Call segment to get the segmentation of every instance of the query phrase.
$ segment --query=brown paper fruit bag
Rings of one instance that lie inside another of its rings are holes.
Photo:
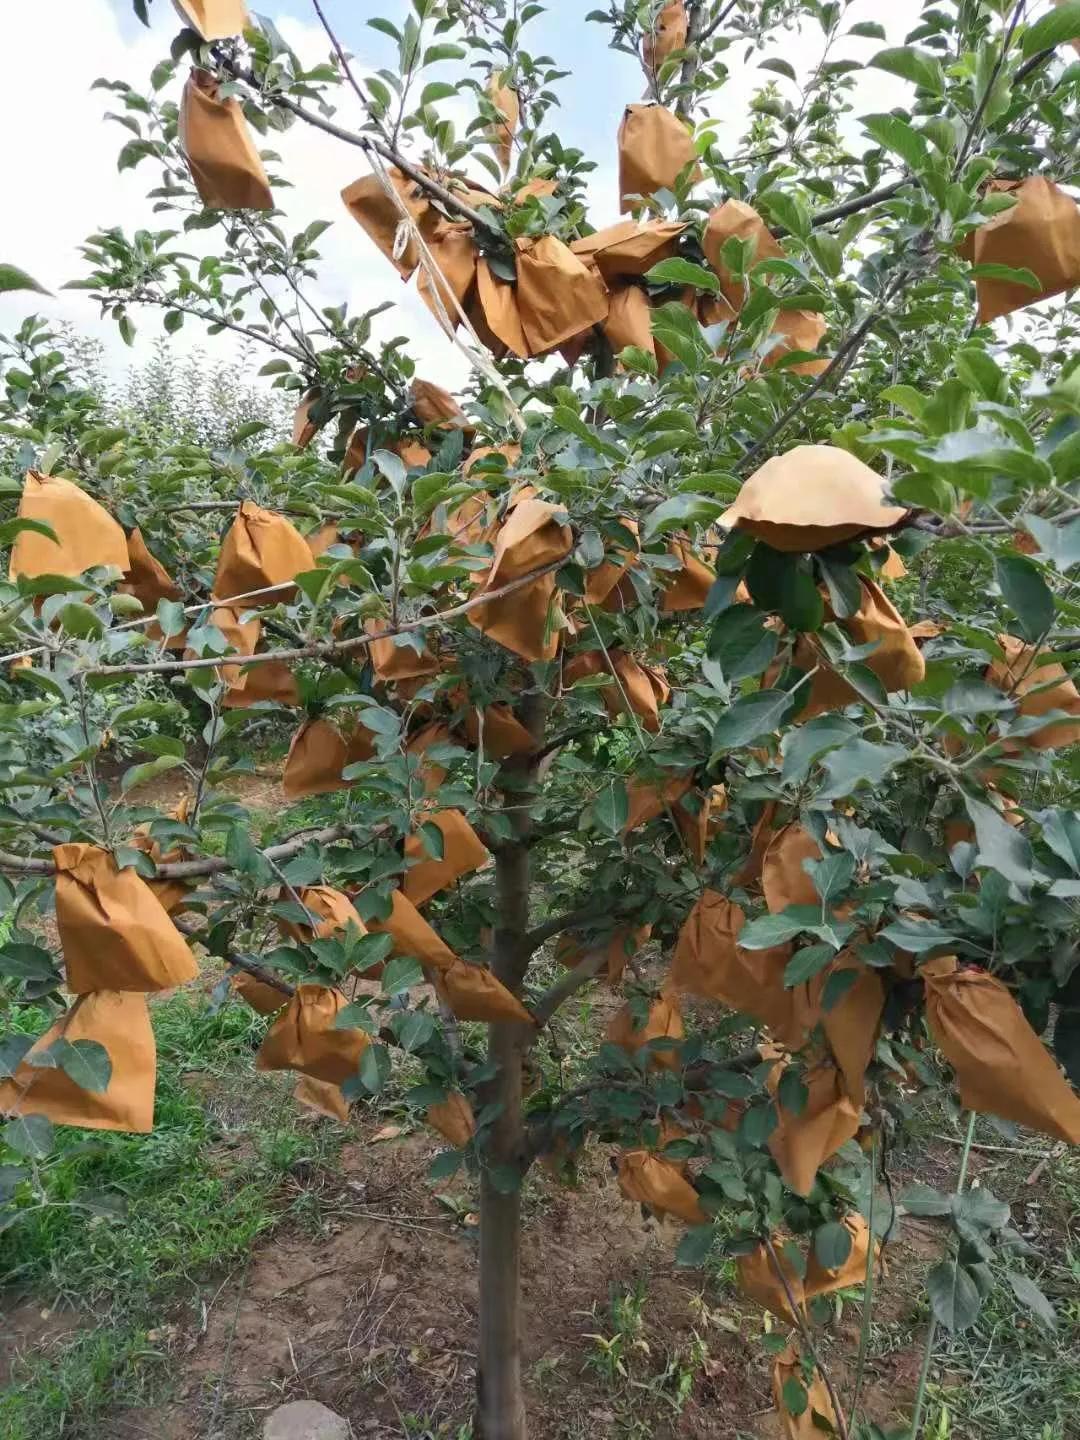
[[[427,243],[442,278],[436,286],[425,265],[422,269],[416,286],[419,294],[437,321],[444,325],[443,312],[449,321],[450,333],[454,332],[460,323],[459,309],[466,310],[476,282],[478,253],[471,224],[439,219]]]
[[[764,359],[766,368],[771,368],[793,352],[812,352],[818,349],[828,330],[827,321],[818,312],[782,308],[776,315],[771,333],[772,344]],[[790,373],[806,376],[820,375],[831,364],[828,356],[815,360],[804,360],[785,367]]]
[[[520,104],[517,92],[503,81],[501,76],[492,71],[486,90],[487,98],[501,118],[490,126],[487,132],[488,143],[492,146],[499,160],[501,170],[505,176],[511,168],[514,141],[520,118]]]
[[[256,1070],[294,1070],[338,1086],[357,1073],[360,1060],[370,1041],[364,1030],[334,1028],[337,1015],[347,1004],[344,995],[338,990],[314,984],[300,985],[268,1031],[256,1058]]]
[[[670,55],[686,46],[688,33],[688,18],[683,0],[668,0],[654,20],[651,29],[646,29],[642,43],[642,52],[646,68],[656,71]]]
[[[768,1142],[770,1151],[788,1186],[799,1195],[808,1196],[818,1169],[858,1132],[861,1112],[844,1093],[841,1074],[831,1061],[823,1061],[802,1076],[809,1093],[804,1107],[797,1116],[776,1100],[779,1121]],[[773,1068],[768,1084],[774,1093],[784,1066],[781,1062]]]
[[[430,796],[442,785],[448,772],[445,767],[433,761],[427,753],[434,745],[453,743],[449,728],[440,723],[433,723],[425,726],[410,738],[406,747],[406,755],[418,758],[419,764],[416,774],[425,796]]]
[[[743,950],[737,942],[746,919],[741,907],[714,890],[706,889],[684,923],[674,952],[670,980],[677,992],[720,1001],[739,1013],[749,1015],[767,1026],[780,1043],[802,1042],[802,1026],[796,1027],[796,993],[784,987],[784,972],[793,952],[789,944],[758,951]]]
[[[628,804],[628,816],[622,831],[624,837],[642,826],[674,809],[679,800],[692,788],[692,777],[676,777],[660,783],[631,781],[627,786]]]
[[[127,536],[128,560],[123,583],[117,587],[119,592],[132,595],[139,600],[145,615],[154,615],[161,600],[179,602],[183,593],[147,546],[138,527]],[[187,633],[184,629],[168,637],[165,642],[169,648],[184,649]],[[144,629],[148,639],[160,643],[164,638],[159,623],[155,620]]]
[[[516,1022],[533,1025],[533,1017],[518,998],[487,968],[469,964],[456,958],[450,967],[437,973],[434,980],[437,992],[458,1019],[485,1022]]]
[[[502,760],[512,756],[531,754],[536,747],[530,732],[515,715],[510,705],[501,702],[484,707],[482,714],[483,721],[482,734],[485,758],[496,760]],[[476,707],[469,706],[464,712],[462,724],[470,744],[479,746],[481,739],[481,726]]]
[[[336,722],[324,718],[306,719],[293,736],[282,776],[282,789],[290,800],[347,789],[350,783],[342,778],[342,771],[348,766],[371,759],[375,753],[371,734],[359,723],[346,735]]]
[[[602,323],[603,332],[614,355],[618,357],[625,348],[636,347],[655,357],[655,344],[651,326],[652,309],[647,293],[635,284],[621,284],[614,282],[609,298],[608,314]]]
[[[640,207],[641,201],[631,197],[647,197],[662,189],[672,189],[680,173],[696,161],[696,152],[692,135],[683,122],[671,111],[657,104],[634,104],[626,107],[618,135],[619,181],[622,211],[626,213]],[[700,177],[700,169],[695,165],[692,179],[695,184]]]
[[[413,904],[399,889],[391,894],[392,913],[384,920],[370,919],[366,922],[369,933],[389,933],[393,940],[393,956],[414,958],[427,970],[444,972],[458,962],[458,958],[422,916]]]
[[[586,942],[570,934],[564,935],[556,946],[556,960],[568,968],[574,968],[600,948],[605,954],[604,972],[609,983],[617,984],[623,976],[628,959],[632,958],[649,939],[652,932],[652,924],[647,924],[635,927],[625,925],[617,927],[606,941]]]
[[[228,689],[222,701],[224,709],[237,709],[248,708],[258,703],[271,702],[293,707],[300,704],[300,695],[295,677],[285,663],[276,660],[257,664],[241,671],[239,678],[241,683]]]
[[[342,191],[342,199],[353,218],[360,224],[384,256],[395,265],[404,280],[410,278],[420,261],[418,248],[412,238],[408,240],[399,256],[395,258],[395,241],[402,215],[394,201],[384,190],[378,176],[371,174],[363,177]],[[387,166],[387,174],[392,187],[401,199],[408,214],[427,241],[442,218],[430,205],[426,194],[418,184],[395,167]]]
[[[491,592],[566,558],[573,546],[572,529],[556,519],[561,507],[533,497],[517,501],[497,535],[492,564],[476,593]],[[558,652],[559,632],[553,626],[548,634],[549,609],[557,588],[553,570],[506,596],[479,606],[468,613],[470,623],[501,645],[529,661],[552,660]]]
[[[779,1236],[773,1236],[773,1246],[779,1267],[785,1279],[781,1279],[765,1245],[760,1245],[747,1254],[741,1255],[736,1259],[736,1277],[740,1291],[767,1311],[781,1319],[793,1323],[797,1322],[796,1310],[804,1311],[806,1297],[802,1278],[788,1259]]]
[[[422,831],[410,836],[405,843],[404,850],[406,861],[416,861],[405,872],[402,888],[407,899],[419,906],[463,876],[480,868],[491,858],[488,851],[460,811],[446,810],[424,816],[424,825],[433,825],[442,833],[443,853],[441,858],[432,857],[427,850]]]
[[[584,598],[587,605],[602,605],[629,569],[636,565],[638,560],[638,550],[624,548],[607,540],[605,551],[605,558],[600,565],[587,572]],[[638,522],[631,517],[620,517],[620,526],[636,538],[639,532]]]
[[[586,263],[594,265],[604,280],[610,283],[614,280],[643,276],[658,263],[675,255],[678,241],[688,228],[685,222],[661,220],[638,221],[626,220],[570,243],[572,251]]]
[[[986,681],[1018,701],[1020,716],[1042,716],[1058,710],[1077,720],[1056,720],[1028,735],[1003,741],[1003,750],[1009,754],[1019,753],[1028,748],[1040,751],[1062,748],[1080,741],[1080,694],[1064,667],[1052,660],[1037,664],[1038,648],[1005,633],[997,637],[1004,653],[1004,659],[992,661],[985,674]]]
[[[807,1386],[798,1350],[790,1345],[774,1362],[773,1375],[773,1388],[774,1402],[779,1414],[785,1440],[821,1440],[822,1435],[839,1434],[840,1429],[836,1412],[820,1371],[816,1368],[811,1383]],[[806,1408],[797,1414],[788,1408],[785,1396],[785,1385],[794,1380],[806,1393]]]
[[[800,445],[765,462],[743,486],[733,504],[719,520],[723,529],[744,528],[775,549],[786,552],[816,551],[896,526],[907,513],[905,509],[884,504],[885,480],[849,452],[827,445]]]
[[[618,1168],[618,1185],[627,1199],[645,1206],[661,1217],[670,1215],[690,1225],[708,1224],[708,1217],[701,1207],[697,1191],[676,1165],[643,1149],[625,1151],[620,1158]]]
[[[650,1041],[669,1039],[673,1042],[671,1046],[662,1047],[649,1052],[649,1067],[676,1070],[680,1068],[679,1044],[685,1036],[685,1029],[676,997],[670,993],[661,995],[651,1006],[644,1024],[638,1027],[630,1003],[622,1007],[610,1021],[606,1034],[607,1041],[635,1055]]]
[[[662,671],[642,664],[622,650],[611,651],[606,659],[600,650],[591,650],[575,656],[565,667],[563,674],[564,685],[571,686],[586,678],[606,674],[612,676],[611,683],[602,686],[601,699],[613,720],[628,712],[637,716],[645,730],[654,734],[660,730],[659,709],[670,701],[671,690]]]
[[[282,933],[302,943],[307,943],[314,939],[343,938],[351,926],[361,935],[367,934],[367,930],[358,913],[346,894],[329,886],[313,885],[300,888],[297,892],[300,902],[315,917],[315,927],[279,918],[278,925]],[[288,891],[283,891],[282,898],[288,898]]]
[[[830,1050],[843,1078],[845,1092],[857,1106],[863,1107],[866,1096],[865,1075],[875,1053],[886,997],[884,984],[879,973],[849,951],[844,951],[806,987],[804,1015],[807,1031],[820,1022]],[[854,970],[857,979],[829,1009],[824,1009],[822,999],[829,976]]]
[[[251,24],[245,0],[174,0],[174,5],[181,19],[188,25],[196,30],[204,41],[209,42],[227,39],[240,35]]]
[[[311,421],[311,411],[322,395],[322,391],[314,387],[305,394],[294,413],[292,442],[295,447],[302,450],[306,449],[311,445],[318,433],[320,427]]]
[[[480,258],[477,267],[477,308],[470,312],[470,318],[479,337],[499,359],[508,350],[520,358],[529,358],[531,352],[525,333],[519,304],[517,287],[496,274],[484,258]],[[482,326],[476,322],[482,320]]]
[[[36,1041],[11,1078],[0,1083],[0,1115],[45,1115],[52,1123],[93,1129],[148,1133],[153,1129],[156,1047],[145,995],[104,989],[80,996],[69,1011]],[[58,1066],[38,1068],[28,1063],[29,1056],[42,1054],[61,1038],[71,1044],[86,1040],[102,1045],[108,1054],[112,1072],[105,1090],[98,1093],[80,1087]]]
[[[1075,201],[1044,175],[1020,180],[994,180],[990,186],[991,193],[1010,195],[1017,202],[1013,208],[999,212],[971,235],[961,248],[961,254],[979,265],[991,264],[1032,271],[1039,280],[1038,290],[1022,283],[979,276],[976,280],[979,324],[984,324],[1080,285],[1080,212]]]
[[[394,636],[385,636],[373,640],[368,651],[376,677],[386,683],[425,677],[438,673],[440,667],[437,657],[428,649],[421,632],[416,632],[406,644],[396,644]],[[372,619],[365,622],[365,631],[370,636],[379,636],[387,627],[387,622]],[[419,640],[422,646],[419,650],[414,647],[414,640]]]
[[[553,235],[521,237],[515,240],[517,279],[517,302],[526,341],[532,355],[541,355],[607,317],[609,304],[607,288],[598,275],[587,267],[563,242]]]
[[[25,530],[16,535],[9,560],[9,575],[12,580],[24,575],[32,578],[45,574],[76,576],[96,566],[111,566],[125,572],[129,565],[128,543],[122,528],[102,506],[71,481],[31,470],[27,472],[17,514],[19,519],[38,521],[49,525],[57,537],[56,541],[41,533]]]
[[[466,1096],[461,1091],[451,1091],[445,1101],[428,1106],[425,1114],[427,1122],[455,1148],[461,1149],[468,1145],[475,1134],[476,1124],[473,1109]]]
[[[266,510],[251,501],[243,501],[222,543],[213,588],[213,595],[222,600],[291,581],[300,573],[315,568],[310,546],[296,528],[284,517]],[[282,590],[260,602],[271,604],[289,597],[290,591]]]
[[[230,984],[232,992],[241,999],[260,1015],[271,1015],[282,1009],[289,1001],[290,995],[245,972],[239,972],[232,976]]]
[[[703,865],[709,841],[721,826],[723,813],[727,808],[727,794],[725,785],[716,785],[705,793],[692,791],[681,797],[672,808],[675,821],[687,851],[698,865]]]
[[[783,250],[758,212],[749,205],[736,199],[729,199],[710,213],[702,237],[702,249],[707,260],[720,279],[721,292],[736,313],[741,311],[747,297],[746,280],[736,278],[723,259],[724,246],[733,238],[752,245],[752,257],[743,269],[746,274],[764,260],[784,258]]]
[[[199,972],[190,949],[147,883],[130,868],[120,870],[110,852],[90,844],[57,845],[52,852],[56,867],[56,920],[64,956],[68,990],[78,995],[102,989],[145,992],[171,988],[196,979]]]
[[[210,72],[193,67],[185,86],[179,113],[178,138],[187,160],[192,180],[203,204],[207,208],[229,210],[240,209],[273,210],[274,202],[267,175],[239,101],[233,97],[218,99],[218,79]]]
[[[716,577],[715,571],[703,562],[685,542],[673,541],[669,547],[669,553],[677,557],[682,565],[675,572],[661,572],[661,584],[664,588],[660,602],[660,611],[665,614],[697,610],[703,607]]]
[[[821,848],[812,835],[801,825],[793,823],[786,826],[773,836],[764,855],[761,880],[766,905],[771,913],[778,913],[790,906],[820,906],[820,898],[809,873],[803,867],[803,861],[817,861],[823,858]]]
[[[409,392],[413,410],[421,426],[471,431],[472,427],[464,411],[449,391],[431,382],[417,378],[412,381]]]
[[[301,1106],[323,1116],[347,1123],[349,1118],[349,1109],[348,1104],[339,1086],[307,1075],[302,1075],[293,1091],[293,1098]]]
[[[926,985],[926,1014],[931,1034],[955,1072],[963,1106],[980,1113],[990,1113],[1073,1144],[1080,1144],[1080,1101],[1005,985],[982,970],[957,970],[952,956],[924,964],[919,972]]]
[[[817,1296],[864,1285],[868,1255],[871,1239],[869,1227],[862,1215],[854,1213],[845,1217],[842,1223],[851,1237],[852,1247],[847,1259],[839,1267],[829,1268],[820,1265],[813,1247],[809,1257],[805,1282],[805,1293],[808,1300]],[[876,1256],[880,1248],[875,1240],[874,1251]]]

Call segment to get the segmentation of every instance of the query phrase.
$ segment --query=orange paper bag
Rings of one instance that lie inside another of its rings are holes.
[[[0,1115],[44,1115],[55,1124],[147,1134],[153,1129],[156,1045],[144,994],[101,990],[80,996],[70,1010],[36,1041],[12,1077],[0,1083]],[[41,1055],[61,1038],[73,1045],[80,1041],[96,1042],[106,1049],[112,1070],[105,1091],[96,1093],[78,1086],[59,1066],[39,1068],[28,1063],[29,1056]]]
[[[180,107],[178,133],[180,144],[187,159],[192,180],[204,206],[213,209],[240,209],[273,210],[274,202],[265,168],[253,140],[240,103],[235,97],[219,99],[217,78],[208,71],[193,68],[186,83]]]
[[[997,213],[964,242],[960,253],[980,265],[1000,265],[1032,271],[1040,283],[1037,290],[1019,282],[982,276],[976,278],[979,324],[984,324],[1080,285],[1080,212],[1075,201],[1046,176],[1035,176],[1020,180],[994,180],[989,192],[1009,195],[1017,202],[1013,208]]]
[[[197,31],[204,41],[209,42],[226,39],[241,35],[250,24],[250,18],[244,0],[174,0],[175,7],[182,20]]]
[[[395,254],[397,233],[403,217],[392,197],[386,194],[378,176],[372,174],[363,177],[342,191],[342,199],[353,218],[360,224],[384,256],[394,264],[403,278],[407,280],[417,268],[420,260],[419,250],[414,240],[410,237],[399,254]],[[406,211],[426,240],[430,238],[441,218],[431,206],[423,189],[396,167],[387,166],[387,173],[391,186],[400,198]]]
[[[1029,748],[1040,751],[1065,747],[1080,741],[1080,694],[1064,667],[1052,660],[1037,664],[1038,649],[1013,636],[1002,634],[997,637],[1004,653],[1003,661],[993,660],[985,673],[986,681],[1018,700],[1020,715],[1037,717],[1058,711],[1078,719],[1052,721],[1047,725],[1025,736],[1003,741],[1004,753],[1015,754]]]
[[[747,297],[747,282],[743,279],[737,279],[723,260],[724,246],[733,239],[749,243],[753,256],[744,267],[744,274],[750,272],[756,264],[768,259],[784,258],[784,252],[757,211],[747,204],[736,199],[730,199],[710,213],[702,238],[702,248],[706,258],[719,277],[722,293],[735,312],[740,312]]]
[[[805,1282],[805,1292],[808,1300],[817,1296],[864,1285],[871,1237],[868,1224],[860,1214],[854,1213],[845,1217],[842,1222],[851,1237],[852,1245],[848,1257],[840,1266],[829,1268],[821,1265],[812,1247],[810,1254]],[[875,1256],[880,1248],[874,1241]]]
[[[485,1022],[516,1022],[533,1025],[533,1018],[521,1002],[489,969],[456,959],[448,969],[438,972],[434,982],[438,993],[458,1019]]]
[[[648,296],[642,288],[633,284],[620,285],[616,284],[609,297],[608,313],[602,324],[605,336],[616,358],[627,347],[636,347],[655,357],[655,345],[651,327],[652,309]]]
[[[532,497],[520,500],[509,513],[497,536],[492,564],[477,593],[491,592],[566,558],[574,544],[570,527],[557,520],[560,507]],[[501,598],[478,606],[468,614],[470,623],[501,645],[529,661],[552,660],[558,652],[559,632],[548,624],[550,606],[556,591],[554,570]]]
[[[231,977],[231,991],[261,1015],[271,1015],[282,1009],[290,1000],[289,994],[245,972],[239,972]]]
[[[627,786],[628,804],[628,816],[621,833],[626,836],[641,826],[663,815],[670,809],[673,813],[677,803],[692,787],[691,777],[676,777],[661,784],[649,782],[632,782]]]
[[[290,581],[299,573],[316,568],[308,542],[287,519],[264,509],[251,501],[243,501],[222,543],[213,589],[214,596],[223,600]],[[271,604],[288,597],[290,592],[284,589],[260,602]]]
[[[439,324],[444,324],[444,312],[452,334],[460,322],[459,309],[466,311],[476,280],[478,254],[471,224],[439,220],[428,241],[432,257],[442,277],[437,286],[430,277],[426,266],[421,269],[417,290]]]
[[[779,1236],[773,1236],[773,1245],[777,1262],[775,1266],[765,1244],[760,1245],[748,1254],[740,1255],[735,1262],[738,1287],[743,1294],[780,1319],[795,1323],[797,1319],[796,1310],[804,1310],[806,1297],[802,1278],[789,1261]],[[778,1274],[777,1266],[784,1277]]]
[[[125,572],[129,565],[128,543],[122,528],[99,503],[72,482],[52,475],[42,475],[32,470],[27,472],[17,518],[41,522],[50,526],[57,537],[55,542],[44,534],[25,530],[16,535],[9,560],[10,579],[26,576],[32,578],[45,574],[76,576],[96,566],[111,566]]]
[[[385,920],[369,919],[366,923],[370,933],[389,933],[393,940],[392,955],[414,958],[426,969],[442,973],[458,962],[458,958],[422,916],[413,904],[399,889],[391,894],[391,913]]]
[[[473,1109],[465,1095],[459,1091],[451,1091],[445,1101],[430,1105],[425,1112],[427,1122],[455,1148],[460,1149],[468,1145],[475,1134],[476,1124]]]
[[[408,637],[408,643],[395,644],[395,637],[390,636],[374,639],[367,649],[377,678],[386,683],[425,677],[438,673],[439,663],[435,655],[428,649],[421,632],[415,632]],[[364,623],[367,635],[379,636],[387,627],[387,621],[369,620]],[[420,641],[420,649],[415,648],[414,641]]]
[[[607,288],[598,275],[587,267],[563,242],[553,235],[538,237],[520,237],[516,240],[517,300],[524,335],[532,355],[541,355],[606,318],[609,305]]]
[[[468,430],[472,428],[465,413],[449,391],[431,382],[414,378],[410,387],[410,396],[413,410],[419,423],[425,427]]]
[[[56,867],[56,919],[65,962],[68,989],[77,995],[104,989],[144,992],[168,989],[196,979],[199,972],[190,949],[147,883],[131,868],[120,870],[110,852],[90,844],[57,845],[52,852]]]
[[[571,250],[588,264],[593,264],[606,281],[644,276],[654,265],[675,255],[678,241],[688,228],[687,223],[662,220],[639,221],[625,220],[571,243]]]
[[[292,442],[295,447],[302,450],[307,449],[315,439],[320,427],[310,420],[311,411],[321,397],[321,389],[311,389],[303,398],[294,413]]]
[[[499,160],[500,168],[505,176],[510,170],[513,151],[513,145],[520,118],[520,103],[516,90],[505,84],[493,71],[487,86],[487,98],[501,118],[491,125],[488,132],[488,139]]]
[[[633,1010],[629,1003],[617,1012],[609,1024],[606,1035],[606,1040],[634,1055],[651,1041],[670,1039],[673,1045],[658,1048],[649,1052],[649,1066],[676,1070],[682,1065],[677,1048],[686,1034],[677,999],[672,994],[662,994],[651,1006],[645,1021],[639,1028],[636,1022]]]
[[[692,135],[683,122],[670,110],[655,104],[634,104],[626,107],[618,136],[619,178],[621,209],[624,213],[637,209],[643,203],[634,196],[648,197],[662,189],[672,189],[681,172],[697,159]],[[701,175],[696,164],[692,178],[695,184]]]
[[[482,867],[491,856],[460,811],[444,810],[427,816],[423,823],[434,826],[442,833],[443,855],[437,858],[429,854],[421,832],[406,839],[404,850],[406,860],[416,861],[405,872],[402,888],[406,898],[416,905],[422,905],[434,895],[452,885],[457,879]]]
[[[820,1371],[815,1368],[812,1381],[807,1385],[799,1353],[794,1346],[790,1346],[774,1361],[773,1376],[773,1394],[783,1430],[784,1440],[821,1440],[822,1435],[835,1435],[840,1433],[837,1414]],[[798,1415],[789,1409],[785,1397],[785,1387],[791,1380],[801,1386],[806,1395],[806,1407]]]
[[[818,861],[823,857],[821,848],[810,832],[796,822],[783,827],[771,840],[765,853],[762,869],[762,890],[770,913],[778,913],[790,906],[809,906],[821,908],[821,899],[810,875],[803,867],[803,861]]]
[[[371,733],[358,723],[347,737],[336,723],[326,718],[306,719],[293,736],[282,777],[282,789],[289,800],[346,789],[350,783],[342,778],[342,771],[348,766],[371,759],[375,753]]]
[[[314,939],[344,938],[351,926],[361,935],[367,934],[366,928],[348,896],[340,891],[326,885],[315,885],[300,888],[297,893],[301,904],[310,912],[316,922],[314,926],[281,919],[277,922],[282,933],[302,943],[307,943]],[[287,898],[287,892],[283,892],[283,898]]]
[[[1072,1144],[1080,1144],[1080,1101],[1005,985],[982,970],[957,970],[952,956],[924,963],[919,972],[926,982],[926,1015],[932,1036],[955,1072],[963,1106],[976,1112],[993,1114]]]
[[[896,526],[908,512],[903,508],[884,504],[885,480],[849,452],[827,445],[800,445],[765,462],[743,486],[734,502],[719,520],[722,527],[729,530],[737,526],[749,531],[775,549],[786,552],[816,551]]]
[[[518,299],[517,286],[503,279],[492,270],[486,259],[480,258],[477,265],[477,309],[469,315],[479,337],[498,358],[508,350],[520,358],[530,358],[530,347],[525,335]]]
[[[616,984],[622,978],[628,959],[634,956],[652,935],[652,924],[646,924],[638,927],[618,926],[607,941],[585,942],[570,935],[564,935],[556,947],[556,959],[567,968],[574,968],[598,949],[603,949],[605,956],[605,972],[609,984]]]
[[[530,754],[536,747],[529,731],[516,716],[509,704],[497,703],[485,707],[482,713],[483,722],[482,733],[485,758],[500,760],[513,756]],[[481,726],[476,707],[469,707],[465,711],[462,722],[470,745],[479,746],[481,739]]]
[[[844,1092],[840,1073],[831,1062],[821,1062],[802,1076],[809,1093],[805,1105],[797,1116],[776,1101],[779,1121],[769,1140],[769,1149],[788,1186],[799,1195],[807,1196],[812,1188],[818,1169],[858,1132],[861,1113]],[[784,1065],[777,1064],[770,1075],[769,1086],[775,1091]]]
[[[302,1074],[293,1092],[293,1097],[299,1105],[325,1117],[335,1119],[342,1123],[347,1123],[349,1116],[348,1104],[339,1086]]]
[[[708,1224],[708,1217],[701,1207],[697,1191],[676,1165],[643,1149],[625,1151],[620,1158],[618,1168],[618,1183],[623,1194],[630,1200],[645,1206],[661,1217],[669,1215],[691,1225]]]
[[[332,1084],[340,1085],[356,1073],[362,1056],[370,1042],[364,1030],[335,1028],[336,1017],[348,1002],[340,991],[314,984],[300,985],[268,1031],[256,1058],[256,1070],[295,1070]]]
[[[661,612],[666,614],[702,609],[716,578],[715,572],[698,557],[685,542],[673,541],[668,552],[680,559],[680,568],[673,572],[661,572],[661,583],[664,587],[660,605]]]
[[[651,28],[646,28],[642,44],[642,51],[645,65],[652,71],[657,70],[670,55],[686,46],[688,33],[688,20],[684,0],[669,0],[656,16]]]

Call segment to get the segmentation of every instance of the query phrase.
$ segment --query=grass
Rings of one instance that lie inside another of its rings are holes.
[[[338,1132],[331,1126],[302,1125],[288,1095],[288,1078],[255,1076],[251,1060],[267,1023],[239,1004],[214,1012],[202,998],[178,995],[153,1007],[158,1054],[156,1125],[149,1137],[58,1129],[58,1149],[43,1170],[44,1203],[28,1201],[21,1219],[0,1237],[0,1281],[32,1291],[36,1305],[73,1308],[84,1321],[69,1340],[16,1362],[8,1387],[0,1395],[1,1440],[87,1440],[101,1435],[100,1421],[112,1406],[142,1404],[165,1380],[164,1357],[151,1337],[185,1301],[191,1301],[216,1272],[247,1255],[256,1239],[283,1218],[282,1180],[302,1162],[328,1160]]]

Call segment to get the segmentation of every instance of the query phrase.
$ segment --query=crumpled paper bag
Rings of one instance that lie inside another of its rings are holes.
[[[477,589],[477,595],[496,590],[566,557],[574,546],[571,528],[557,519],[562,512],[559,506],[532,496],[517,501],[497,533],[491,567]],[[548,626],[549,609],[556,592],[555,571],[539,577],[509,595],[475,607],[468,615],[470,623],[501,645],[528,661],[552,660],[558,652],[559,630]]]
[[[45,574],[76,576],[96,566],[112,566],[125,572],[129,565],[128,543],[123,529],[101,505],[72,481],[30,470],[26,475],[17,518],[42,522],[51,526],[57,538],[56,542],[44,534],[25,530],[15,536],[9,560],[9,575],[12,580],[22,575],[33,578]]]
[[[609,305],[607,288],[597,273],[591,270],[557,236],[545,235],[537,238],[524,236],[515,240],[517,280],[516,297],[523,332],[531,354],[541,355],[607,317]]]
[[[405,872],[402,885],[405,896],[415,905],[422,905],[434,895],[447,888],[461,877],[482,867],[491,858],[488,851],[460,811],[444,810],[423,816],[423,824],[434,824],[443,836],[443,855],[439,859],[428,854],[422,833],[418,832],[406,838],[404,849],[405,859],[415,861]]]
[[[671,111],[657,104],[633,104],[626,107],[618,136],[620,208],[624,213],[638,209],[642,202],[631,197],[647,197],[662,189],[672,189],[681,171],[697,160],[693,137],[684,123]],[[700,179],[700,169],[694,164],[693,183]]]
[[[618,1183],[623,1194],[630,1200],[646,1206],[661,1217],[670,1215],[691,1225],[708,1224],[708,1217],[702,1209],[696,1189],[675,1164],[644,1149],[628,1150],[621,1155],[618,1166]]]
[[[350,783],[342,778],[342,771],[348,766],[370,760],[375,753],[372,736],[358,721],[346,736],[337,722],[324,718],[309,718],[303,722],[293,736],[282,776],[282,789],[290,800],[349,788]]]
[[[362,1029],[335,1029],[336,1016],[348,1004],[344,995],[338,990],[315,984],[299,985],[287,1006],[278,1015],[265,1037],[256,1058],[256,1070],[295,1070],[332,1084],[340,1085],[356,1073],[362,1056],[371,1041]]]
[[[204,206],[213,209],[235,209],[274,210],[274,201],[268,178],[239,101],[231,96],[223,100],[218,98],[218,79],[210,72],[193,67],[185,86],[179,112],[178,139],[188,162],[192,180]]]

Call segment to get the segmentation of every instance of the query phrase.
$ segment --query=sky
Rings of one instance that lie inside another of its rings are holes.
[[[59,289],[83,271],[78,245],[97,227],[166,228],[171,217],[153,215],[144,191],[157,180],[152,161],[119,175],[115,157],[129,134],[103,117],[112,97],[90,88],[95,78],[121,79],[145,88],[151,68],[166,55],[179,24],[169,0],[153,0],[149,31],[135,19],[128,0],[7,0],[0,60],[0,174],[7,203],[0,207],[0,261],[19,265],[54,293],[53,299],[23,294],[0,296],[0,333],[9,333],[30,308],[104,340],[113,373],[146,356],[153,339],[162,334],[160,314],[140,313],[135,348],[129,351],[84,292]],[[377,336],[407,334],[423,375],[452,388],[464,378],[464,362],[412,290],[404,285],[341,206],[340,189],[364,172],[364,161],[354,149],[299,124],[266,142],[278,150],[294,189],[280,193],[289,222],[299,227],[318,217],[336,222],[322,239],[321,303],[347,302],[356,311],[393,298],[396,307],[377,321]],[[572,50],[567,54],[564,6],[586,14],[579,0],[549,0],[548,12],[526,32],[532,52],[542,49],[573,74],[561,83],[560,136],[599,162],[590,187],[591,217],[597,226],[617,220],[616,135],[624,106],[642,96],[643,78],[634,59],[607,49],[605,26],[575,25]],[[392,64],[392,42],[366,25],[367,18],[380,14],[399,22],[411,7],[407,0],[324,0],[329,18],[362,70]],[[253,9],[270,17],[304,61],[323,62],[330,49],[309,0],[253,0]],[[748,99],[768,75],[732,51],[732,79],[720,94],[721,140],[735,138],[745,126]],[[919,15],[920,0],[854,0],[848,20],[876,20],[886,27],[890,44],[900,43]],[[854,114],[880,112],[904,100],[906,84],[879,70],[859,78]],[[759,58],[781,55],[801,73],[817,59],[818,46],[793,33]],[[230,337],[207,337],[190,321],[175,341],[225,358],[235,351]],[[345,87],[338,92],[338,123],[348,127],[356,118],[360,103]],[[845,41],[834,58],[870,59],[879,41]],[[26,59],[48,54],[46,71]]]

